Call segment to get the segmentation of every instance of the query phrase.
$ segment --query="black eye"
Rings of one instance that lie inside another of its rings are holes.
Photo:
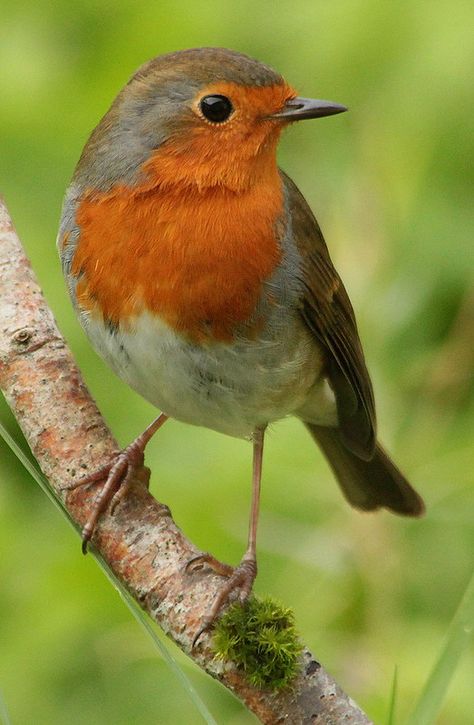
[[[220,95],[210,95],[202,98],[200,102],[200,109],[205,118],[214,123],[221,123],[227,120],[233,111],[233,107],[231,101],[226,96]]]

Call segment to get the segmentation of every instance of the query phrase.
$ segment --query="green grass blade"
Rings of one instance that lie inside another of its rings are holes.
[[[445,644],[435,665],[426,683],[416,707],[408,721],[408,725],[433,725],[440,710],[456,668],[473,635],[474,627],[474,574],[473,574],[447,632]]]
[[[398,679],[398,670],[397,665],[395,665],[392,682],[392,685],[390,697],[388,717],[387,721],[387,725],[395,725],[395,713],[397,697]]]
[[[11,722],[6,704],[1,689],[0,692],[0,721],[1,725],[11,725]]]
[[[57,508],[65,515],[77,531],[77,526],[75,526],[68,512],[65,508],[60,500],[53,494],[46,478],[39,470],[29,459],[25,453],[7,431],[0,421],[0,435],[24,467],[32,477],[39,485],[43,491]]]
[[[164,644],[160,639],[158,634],[152,625],[150,620],[139,607],[135,601],[126,590],[122,590],[121,595],[134,616],[151,637],[160,651],[163,658],[178,679],[204,720],[209,725],[217,725],[217,723],[197,693],[190,681]]]
[[[218,725],[182,669],[175,660],[164,643],[153,628],[147,616],[138,606],[128,592],[117,579],[103,559],[94,552],[90,552],[125,602],[132,614],[152,639],[159,652],[174,674],[197,710],[208,725]],[[39,485],[53,503],[67,518],[73,527],[78,530],[77,526],[72,520],[67,510],[62,503],[53,493],[45,477],[34,465],[0,422],[0,435],[32,477]],[[0,715],[5,721],[6,725],[10,725],[7,712],[0,695]]]

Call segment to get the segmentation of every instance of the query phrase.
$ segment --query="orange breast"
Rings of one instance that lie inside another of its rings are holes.
[[[237,326],[252,318],[265,280],[270,277],[281,256],[275,228],[283,209],[282,188],[275,164],[263,174],[259,183],[239,193],[220,187],[213,187],[201,190],[189,186],[183,190],[172,185],[147,184],[140,188],[116,187],[109,193],[86,195],[75,214],[81,234],[72,265],[72,273],[80,278],[77,288],[77,296],[80,307],[115,324],[133,324],[133,317],[146,310],[158,315],[171,326],[196,342],[208,339],[231,340]]]

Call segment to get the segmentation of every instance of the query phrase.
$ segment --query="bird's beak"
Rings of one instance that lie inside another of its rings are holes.
[[[341,113],[349,110],[344,106],[331,101],[299,97],[295,97],[287,101],[282,110],[267,117],[270,119],[280,120],[289,122],[307,119],[317,118]]]

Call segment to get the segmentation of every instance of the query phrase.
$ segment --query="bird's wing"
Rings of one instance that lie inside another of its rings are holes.
[[[283,183],[285,187],[292,220],[292,233],[303,259],[302,280],[304,293],[301,302],[301,314],[304,321],[323,348],[326,365],[326,375],[336,398],[340,436],[346,447],[362,459],[369,460],[374,454],[376,442],[376,418],[372,386],[365,362],[352,306],[343,284],[332,263],[323,237],[316,220],[304,198],[290,178],[282,172]]]

